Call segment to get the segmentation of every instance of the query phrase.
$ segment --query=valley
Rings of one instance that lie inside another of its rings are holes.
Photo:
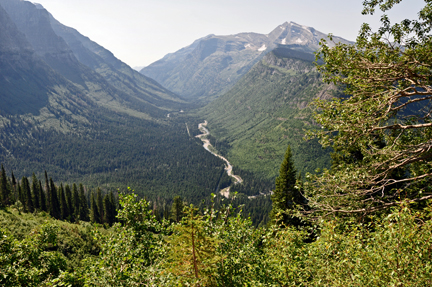
[[[203,142],[203,147],[208,151],[215,156],[220,158],[225,161],[226,165],[225,166],[225,170],[228,176],[229,176],[234,179],[234,184],[241,184],[243,181],[241,177],[237,175],[233,174],[233,167],[229,161],[224,157],[218,154],[207,138],[210,134],[210,133],[206,127],[208,123],[207,121],[202,122],[204,123],[199,123],[198,128],[202,133],[202,134],[195,136],[198,138]],[[230,193],[230,187],[228,187],[220,191],[220,194],[227,198],[229,198]]]
[[[152,200],[157,208],[170,205],[174,196],[181,196],[185,201],[198,204],[216,190],[223,190],[222,195],[237,192],[237,204],[244,204],[256,224],[265,223],[268,219],[270,198],[265,196],[258,200],[259,195],[271,193],[279,165],[288,144],[292,146],[296,165],[300,174],[314,173],[316,168],[329,167],[329,151],[322,151],[316,141],[303,141],[304,131],[314,127],[308,105],[313,99],[331,97],[334,92],[331,86],[324,85],[314,67],[312,52],[317,49],[319,39],[326,36],[317,30],[291,22],[281,24],[268,34],[246,33],[223,36],[211,35],[198,39],[190,45],[161,59],[137,72],[118,59],[109,51],[72,28],[62,24],[40,5],[18,0],[0,0],[1,26],[8,36],[2,36],[0,59],[2,66],[0,76],[2,106],[0,110],[0,161],[9,173],[13,172],[19,178],[34,173],[40,178],[46,170],[58,182],[81,182],[89,188],[101,187],[106,192],[120,192],[130,185],[141,196]],[[201,122],[207,118],[210,135]],[[334,37],[334,41],[348,42],[342,38]]]

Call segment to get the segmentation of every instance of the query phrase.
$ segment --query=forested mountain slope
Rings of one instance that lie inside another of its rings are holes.
[[[182,100],[153,81],[135,72],[112,56],[108,51],[55,21],[46,10],[38,8],[30,2],[14,0],[0,0],[0,159],[9,174],[12,170],[18,178],[36,173],[39,178],[46,169],[57,181],[76,181],[91,186],[102,186],[106,189],[133,187],[138,193],[145,194],[150,198],[171,199],[175,194],[182,195],[185,199],[198,201],[212,192],[220,178],[223,162],[206,152],[196,140],[188,134],[185,123],[189,124],[192,133],[199,122],[185,118],[175,118],[176,111],[185,106]],[[59,29],[64,28],[66,41],[53,31],[54,24]],[[78,48],[72,49],[67,42],[73,43],[74,35]],[[93,61],[78,60],[84,53]],[[100,56],[96,58],[96,48]],[[167,118],[167,113],[171,113],[171,117]]]
[[[316,141],[303,141],[304,130],[313,127],[312,113],[307,105],[315,98],[330,98],[333,92],[332,87],[323,83],[313,64],[314,55],[290,49],[285,46],[281,46],[268,54],[247,73],[231,90],[201,110],[200,115],[207,119],[209,129],[214,138],[216,147],[227,155],[234,166],[252,172],[262,178],[273,179],[277,174],[280,162],[288,145],[292,147],[294,161],[298,170],[302,172],[314,172],[316,168],[321,168],[329,165],[329,156]]]
[[[224,36],[210,35],[197,40],[193,44],[165,57],[141,70],[141,73],[154,79],[177,94],[190,99],[202,99],[209,101],[226,92],[257,62],[267,53],[279,45],[287,45],[294,49],[304,50],[309,52],[317,50],[320,39],[328,36],[312,28],[292,22],[285,22],[268,34],[246,33]],[[333,41],[348,43],[348,41],[334,36]],[[334,45],[330,41],[328,45]]]

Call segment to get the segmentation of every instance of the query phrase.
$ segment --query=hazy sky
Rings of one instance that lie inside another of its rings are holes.
[[[378,16],[361,16],[362,0],[176,0],[37,0],[32,2],[40,3],[58,20],[65,25],[75,28],[82,34],[114,53],[116,57],[133,67],[148,65],[164,56],[190,44],[195,40],[208,34],[225,35],[234,34],[242,32],[254,32],[267,34],[279,25],[287,21],[293,21],[300,24],[313,27],[321,32],[330,33],[354,41],[362,22],[368,22],[374,24],[377,28]],[[404,18],[414,18],[423,5],[424,0],[405,0],[397,6],[390,15],[396,20]]]

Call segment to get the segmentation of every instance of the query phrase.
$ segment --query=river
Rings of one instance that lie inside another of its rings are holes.
[[[207,137],[210,133],[206,127],[208,123],[207,121],[203,121],[205,122],[199,124],[198,127],[202,134],[195,136],[198,138],[200,138],[203,143],[203,147],[209,152],[225,161],[225,169],[228,175],[234,179],[234,184],[242,183],[243,181],[241,177],[233,174],[233,167],[229,161],[224,157],[216,153],[216,149],[214,148],[213,147]],[[222,195],[228,198],[229,196],[230,187],[228,187],[220,191],[221,195]]]

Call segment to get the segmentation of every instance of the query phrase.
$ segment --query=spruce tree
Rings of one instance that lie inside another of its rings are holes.
[[[19,207],[22,207],[22,211],[24,212],[28,212],[27,211],[25,204],[25,196],[22,189],[18,181],[17,185],[18,197],[17,203]],[[21,210],[18,211],[21,212]]]
[[[40,197],[39,195],[40,201],[40,209],[43,211],[48,212],[46,201],[46,194],[43,189],[41,181],[39,179],[39,185]]]
[[[271,198],[272,202],[272,209],[270,215],[271,220],[274,222],[279,220],[286,224],[294,224],[293,217],[288,214],[288,210],[293,209],[295,203],[299,203],[300,199],[299,191],[295,188],[296,180],[296,170],[293,163],[291,149],[289,145],[280,168],[279,175],[276,179],[275,185],[276,185],[275,189]]]
[[[32,178],[32,187],[33,201],[34,207],[36,210],[40,210],[40,197],[39,182],[36,177],[35,173],[33,173]]]
[[[109,224],[110,226],[113,224],[113,220],[114,216],[113,217],[114,212],[114,208],[112,203],[108,194],[106,194],[103,199],[103,205],[104,213],[103,211],[104,216],[103,218],[103,222]]]
[[[100,215],[97,204],[96,203],[95,197],[96,197],[94,193],[92,193],[91,198],[91,203],[90,218],[91,222],[96,223],[101,223],[100,219]]]
[[[69,185],[67,184],[66,183],[65,190],[65,196],[66,202],[68,209],[68,220],[72,222],[74,221],[74,207],[72,202],[73,202],[72,196],[72,192]]]
[[[60,204],[61,218],[63,220],[67,220],[69,216],[69,211],[68,207],[64,190],[63,185],[64,184],[60,184],[60,187],[58,192],[60,200]]]
[[[55,218],[57,219],[61,219],[61,214],[60,205],[57,192],[57,189],[51,177],[50,179],[50,188],[49,186],[50,194],[50,215]]]
[[[116,222],[117,210],[117,202],[113,192],[111,190],[110,195],[110,200],[113,212],[112,212],[111,216],[112,216],[111,220],[113,223]]]
[[[182,198],[179,196],[175,196],[173,202],[171,212],[171,219],[175,221],[176,222],[180,222],[183,216],[183,212],[184,204]]]
[[[73,217],[76,222],[79,219],[80,215],[80,199],[77,187],[75,183],[73,183],[72,189],[72,193]]]
[[[7,206],[11,204],[12,202],[12,192],[9,185],[8,186],[8,182],[5,170],[3,165],[1,166],[0,185],[0,205]]]
[[[83,186],[81,182],[79,186],[80,208],[80,212],[79,219],[83,221],[90,221],[89,214],[89,206],[87,202],[87,198],[85,195],[84,187]]]
[[[23,177],[21,186],[23,191],[24,199],[24,204],[26,213],[27,212],[34,212],[34,206],[31,191],[29,182],[27,178],[25,177]]]
[[[101,190],[98,186],[96,196],[96,203],[98,208],[99,216],[99,223],[102,223],[104,218],[104,217],[103,199]]]

